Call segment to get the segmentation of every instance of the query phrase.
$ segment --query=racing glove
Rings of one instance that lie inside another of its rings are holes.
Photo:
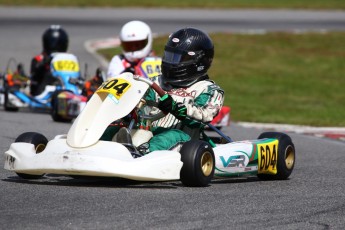
[[[182,120],[183,120],[186,118],[187,114],[187,110],[186,106],[182,103],[174,101],[172,97],[170,95],[166,94],[162,97],[161,97],[159,102],[158,103],[158,108],[166,114],[170,113],[174,115],[177,119]]]

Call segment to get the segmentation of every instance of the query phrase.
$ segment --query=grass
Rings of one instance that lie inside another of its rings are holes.
[[[239,121],[298,124],[317,126],[345,126],[345,93],[344,89],[345,81],[345,32],[332,32],[327,34],[315,33],[298,34],[282,33],[271,33],[259,35],[229,34],[219,33],[210,35],[215,43],[215,56],[213,64],[209,72],[211,78],[225,90],[225,104],[231,106],[232,120]],[[161,57],[167,37],[159,37],[154,40],[154,50]],[[108,49],[99,51],[109,59],[115,54],[121,51],[118,49]]]
[[[176,8],[222,8],[279,8],[302,9],[345,9],[345,0],[287,0],[283,1],[271,0],[216,0],[218,1],[202,0],[167,1],[157,0],[130,0],[132,1],[124,0],[72,0],[53,0],[55,1],[47,0],[0,0],[0,5],[13,6],[43,6],[47,7],[56,6],[62,7],[66,6],[87,7],[93,6],[96,7],[153,7]]]

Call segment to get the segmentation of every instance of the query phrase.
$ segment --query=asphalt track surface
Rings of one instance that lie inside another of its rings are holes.
[[[58,175],[49,175],[39,180],[22,180],[13,173],[0,168],[0,229],[250,229],[343,229],[345,225],[345,178],[345,142],[289,132],[295,144],[297,155],[295,168],[289,180],[283,181],[260,181],[255,177],[214,180],[208,188],[186,188],[178,181],[158,183],[144,183],[113,179],[109,180],[80,180]],[[141,19],[147,21],[156,33],[167,33],[184,26],[191,25],[209,31],[227,31],[240,32],[244,31],[281,30],[299,31],[312,30],[345,30],[345,12],[245,11],[200,11],[196,10],[182,11],[126,9],[46,9],[0,8],[1,50],[0,64],[4,65],[11,56],[27,64],[32,55],[40,51],[40,34],[50,24],[63,24],[71,36],[70,51],[76,54],[82,62],[88,63],[90,71],[99,65],[96,59],[85,50],[84,43],[87,40],[115,36],[122,24],[131,19]],[[13,113],[6,112],[0,108],[0,152],[5,152],[17,136],[23,132],[32,131],[43,133],[48,139],[68,131],[70,124],[56,123],[52,121],[49,115],[24,111]],[[264,130],[256,128],[245,128],[233,122],[230,127],[223,130],[235,140],[254,139]],[[0,158],[0,167],[4,159]]]

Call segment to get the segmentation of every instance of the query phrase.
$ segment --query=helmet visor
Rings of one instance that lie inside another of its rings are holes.
[[[196,53],[195,52],[181,53],[172,52],[167,50],[164,51],[163,61],[164,61],[167,63],[174,64],[178,64],[183,62],[187,62],[193,60],[195,56]]]
[[[148,43],[148,38],[145,38],[147,39],[136,41],[122,41],[121,43],[122,49],[126,52],[132,52],[141,50],[145,48]]]

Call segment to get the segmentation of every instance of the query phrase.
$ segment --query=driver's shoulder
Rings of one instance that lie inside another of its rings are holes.
[[[191,87],[201,89],[207,89],[208,91],[219,90],[224,91],[220,88],[221,87],[214,82],[214,81],[207,79],[205,80],[199,81],[192,85],[194,86]]]

